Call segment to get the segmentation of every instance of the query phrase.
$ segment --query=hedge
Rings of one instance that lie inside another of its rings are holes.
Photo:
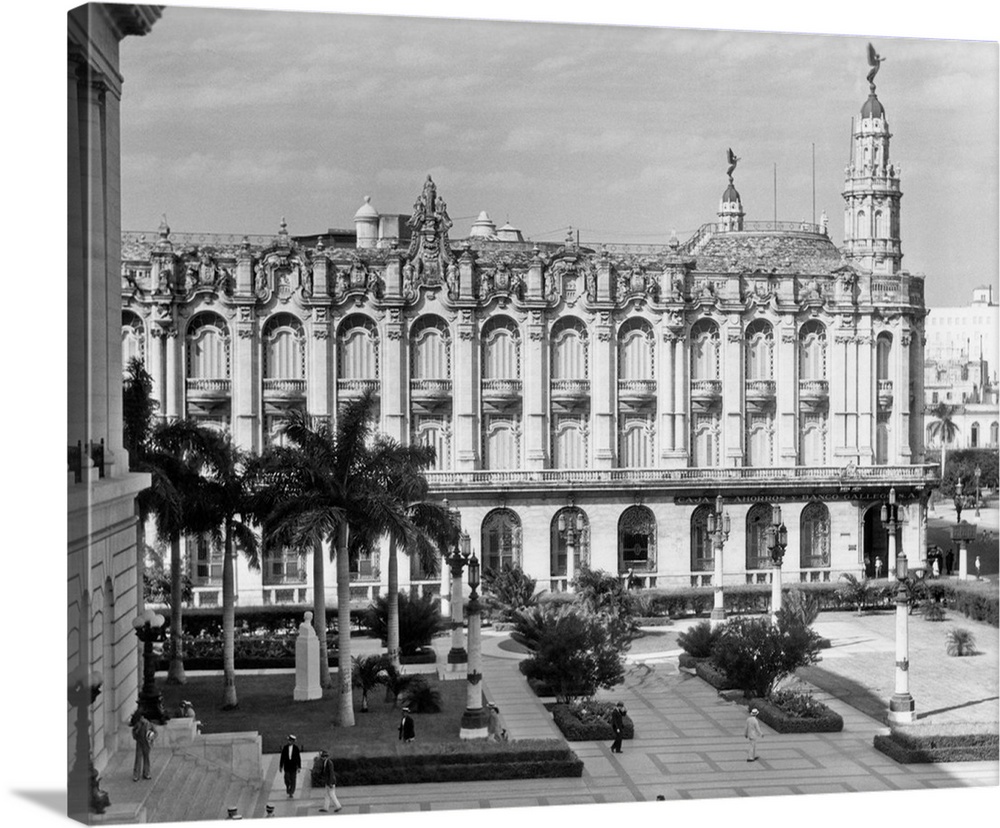
[[[550,709],[555,723],[568,741],[609,741],[615,739],[610,722],[610,711],[614,705],[609,702],[582,702],[575,706],[584,708],[592,712],[585,720],[581,720],[568,705],[560,703],[552,705]],[[634,739],[634,722],[626,715],[623,722],[623,739]]]
[[[973,724],[962,724],[934,729],[921,727],[896,729],[887,734],[879,734],[874,737],[874,747],[900,763],[932,763],[962,761],[997,761],[1000,756],[1000,739],[994,724],[979,728]]]
[[[811,718],[791,716],[779,707],[768,700],[755,698],[750,701],[750,708],[756,707],[759,711],[758,718],[777,732],[782,733],[839,732],[843,729],[843,719],[839,714],[820,702],[814,702],[825,711],[822,716]]]
[[[235,619],[237,635],[255,633],[261,635],[294,635],[304,619],[304,612],[313,612],[312,605],[296,605],[258,606],[235,606]],[[222,635],[222,606],[214,607],[184,607],[182,617],[184,635],[213,637]],[[352,635],[364,629],[363,621],[367,608],[351,608]],[[330,635],[335,635],[337,631],[337,609],[335,605],[327,607],[327,628]],[[170,630],[170,607],[155,607],[166,619],[165,629]]]
[[[563,740],[539,739],[492,742],[485,739],[443,743],[413,743],[372,754],[373,746],[354,746],[332,756],[338,786],[435,782],[448,782],[568,777],[581,777],[584,764]],[[313,784],[318,785],[313,766]],[[362,750],[370,751],[362,756]]]
[[[713,665],[711,661],[706,659],[696,663],[695,667],[695,671],[698,676],[720,691],[727,690],[738,689],[732,681],[721,671]]]

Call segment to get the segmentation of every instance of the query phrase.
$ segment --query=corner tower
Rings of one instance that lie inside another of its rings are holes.
[[[733,183],[733,174],[740,159],[730,147],[727,152],[728,166],[727,173],[729,184],[721,199],[718,215],[720,226],[723,231],[743,231],[744,213],[740,196]]]
[[[870,89],[869,97],[862,107],[859,121],[853,127],[851,157],[845,172],[845,187],[843,194],[845,201],[844,255],[857,267],[878,274],[893,274],[900,271],[902,256],[900,240],[900,206],[899,169],[890,162],[890,133],[884,108],[876,96],[874,78],[883,60],[869,43],[869,63],[871,67],[867,77]]]

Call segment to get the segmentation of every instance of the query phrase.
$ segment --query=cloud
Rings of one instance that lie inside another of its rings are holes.
[[[550,129],[543,129],[532,126],[519,126],[510,130],[500,148],[501,151],[520,152],[534,151],[554,142],[555,136],[555,131]]]

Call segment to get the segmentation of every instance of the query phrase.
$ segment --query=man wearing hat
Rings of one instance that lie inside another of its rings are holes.
[[[756,707],[751,709],[750,714],[746,722],[745,733],[745,737],[749,742],[747,762],[757,761],[756,748],[757,739],[764,737],[758,717],[759,710]]]
[[[405,743],[414,741],[415,737],[415,728],[414,721],[410,715],[410,711],[409,707],[403,707],[402,712],[402,718],[398,729],[399,739]]]
[[[279,770],[283,772],[287,795],[292,798],[296,789],[297,775],[301,769],[301,754],[295,735],[289,733],[286,745],[282,748],[279,761]]]
[[[324,807],[320,809],[321,814],[329,812],[332,803],[334,812],[338,812],[343,808],[336,794],[336,788],[337,778],[334,767],[334,764],[327,750],[321,750],[320,754],[321,766],[320,776],[324,789]]]
[[[622,752],[622,742],[624,726],[624,717],[628,713],[622,701],[618,701],[611,714],[611,725],[614,736],[614,740],[611,746],[611,752],[621,754]]]

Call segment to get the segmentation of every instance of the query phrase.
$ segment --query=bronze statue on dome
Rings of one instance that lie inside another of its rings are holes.
[[[868,63],[871,68],[867,76],[867,80],[870,86],[871,93],[874,94],[875,88],[874,79],[878,72],[881,64],[885,59],[876,52],[872,44],[869,41],[868,48]]]
[[[736,156],[732,149],[730,147],[727,151],[727,157],[729,166],[727,170],[727,174],[730,184],[733,184],[733,174],[737,165],[741,158]]]

